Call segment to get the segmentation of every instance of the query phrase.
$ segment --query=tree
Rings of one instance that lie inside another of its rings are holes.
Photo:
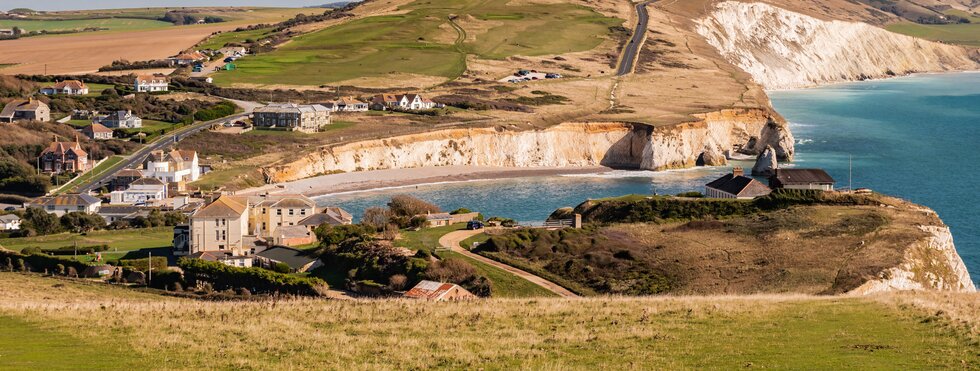
[[[175,211],[169,211],[163,215],[164,219],[165,226],[177,226],[175,225],[183,224],[187,222],[187,216],[181,212]]]
[[[314,232],[321,244],[325,246],[334,246],[346,241],[351,241],[354,243],[365,241],[370,239],[370,234],[374,232],[369,227],[360,225],[346,225],[332,226],[328,224],[324,224],[316,228]]]
[[[60,222],[63,228],[76,233],[83,233],[98,229],[104,229],[106,226],[106,222],[101,216],[82,212],[70,212],[65,214],[60,218]]]
[[[361,220],[362,224],[373,227],[376,230],[381,230],[388,224],[391,217],[391,212],[387,209],[379,207],[370,207],[365,210]]]
[[[61,223],[56,215],[47,213],[47,212],[40,208],[28,208],[24,215],[22,223],[27,228],[35,231],[39,235],[45,235],[61,232]]]
[[[271,266],[272,270],[279,273],[290,273],[291,269],[288,264],[281,262],[277,262]]]
[[[401,194],[393,196],[388,204],[389,209],[393,215],[406,217],[410,218],[417,215],[431,213],[438,213],[442,210],[437,206],[413,196]]]

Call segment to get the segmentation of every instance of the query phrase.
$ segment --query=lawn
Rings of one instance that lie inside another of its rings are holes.
[[[45,249],[76,246],[82,247],[107,244],[110,251],[128,251],[153,248],[171,247],[173,238],[173,227],[158,227],[156,228],[95,231],[84,235],[72,233],[64,233],[52,235],[29,237],[0,239],[0,246],[12,250],[19,251],[24,248],[36,246]]]
[[[113,88],[116,86],[111,84],[107,84],[85,83],[89,88],[89,93],[85,96],[100,96],[103,91],[107,89]]]
[[[440,246],[438,240],[447,233],[465,229],[466,223],[458,223],[453,225],[442,227],[428,228],[424,228],[417,231],[402,231],[399,239],[394,241],[394,246],[403,247],[413,250],[425,250],[432,252]]]
[[[18,27],[27,31],[57,31],[80,30],[86,28],[93,27],[104,28],[113,31],[129,31],[168,27],[173,26],[173,24],[161,21],[146,19],[124,18],[103,18],[99,19],[54,20],[0,20],[0,28],[7,28]]]
[[[479,274],[486,276],[492,283],[492,296],[496,298],[524,298],[547,297],[556,297],[556,294],[544,288],[511,273],[487,264],[457,253],[449,251],[443,252],[442,251],[437,254],[442,258],[457,258],[465,260],[473,266]]]
[[[389,299],[354,301],[333,300],[201,301],[157,296],[120,287],[0,272],[0,358],[7,367],[30,369],[314,369],[622,369],[645,368],[670,369],[852,369],[856,370],[977,369],[980,365],[976,344],[977,319],[962,317],[958,309],[977,305],[977,295],[890,294],[876,298],[822,298],[799,296],[752,296],[566,299],[548,298],[436,302]],[[930,309],[909,303],[929,303],[945,310]],[[218,318],[249,318],[244,327],[241,321],[222,321]],[[163,350],[182,348],[179,356]],[[955,319],[962,318],[969,325],[960,325]]]
[[[621,25],[621,20],[602,16],[590,8],[578,5],[554,3],[544,4],[512,4],[507,0],[460,0],[435,2],[420,0],[401,7],[406,13],[363,18],[297,37],[273,52],[252,56],[239,61],[237,70],[220,72],[216,80],[225,85],[240,83],[259,84],[315,85],[364,77],[378,77],[396,74],[413,74],[454,79],[466,70],[466,54],[475,54],[483,58],[500,59],[515,55],[537,55],[558,54],[593,49],[606,39],[612,26]],[[466,31],[473,40],[462,42],[449,20],[450,15],[474,17],[475,27],[487,27],[481,31]]]
[[[887,30],[898,33],[921,38],[934,41],[941,41],[946,43],[980,47],[980,23],[939,25],[932,25],[920,24],[909,22],[903,22],[886,26]]]
[[[91,170],[73,179],[67,184],[59,189],[56,193],[62,193],[69,192],[80,183],[86,181],[107,171],[123,160],[123,156],[112,156],[101,163]]]

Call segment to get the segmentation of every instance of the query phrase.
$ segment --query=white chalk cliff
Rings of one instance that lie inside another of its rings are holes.
[[[899,75],[915,72],[931,72],[979,69],[980,65],[975,58],[976,52],[962,47],[932,42],[894,33],[863,23],[836,21],[825,21],[762,3],[747,3],[728,1],[717,4],[717,8],[708,16],[696,21],[695,29],[730,62],[752,75],[754,80],[768,89],[802,88],[829,83]]]
[[[858,295],[864,295],[882,292],[908,290],[936,290],[958,292],[976,292],[976,288],[962,259],[958,254],[954,245],[952,235],[949,228],[945,226],[922,226],[919,228],[928,233],[927,237],[917,245],[908,249],[902,262],[899,266],[886,270],[879,279],[870,280],[848,293]]]
[[[784,124],[764,109],[732,109],[698,115],[698,120],[670,126],[654,127],[641,124],[619,123],[567,123],[541,130],[515,131],[492,127],[484,128],[452,129],[323,147],[298,159],[263,169],[267,182],[283,182],[336,172],[460,165],[523,167],[560,166],[605,166],[638,169],[659,170],[694,166],[703,153],[731,153],[735,151],[755,154],[769,146],[774,147],[781,158],[790,160],[794,154],[793,137]]]

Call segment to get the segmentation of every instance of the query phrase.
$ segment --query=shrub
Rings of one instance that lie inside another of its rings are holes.
[[[433,213],[438,213],[442,210],[437,206],[413,196],[401,194],[393,196],[388,204],[389,208],[394,215],[407,217],[411,217],[422,214]]]
[[[318,278],[293,276],[258,268],[245,268],[228,266],[222,263],[205,261],[198,259],[181,258],[178,264],[185,273],[185,281],[189,284],[209,284],[216,290],[246,288],[252,293],[278,293],[311,296],[321,296],[329,288],[327,284]]]
[[[73,259],[56,257],[43,254],[22,254],[8,250],[0,249],[0,259],[7,262],[7,266],[12,269],[17,269],[19,270],[28,266],[33,270],[39,272],[63,272],[67,266],[68,275],[77,276],[77,272],[86,268],[88,264]]]
[[[149,270],[150,262],[147,258],[139,258],[137,259],[122,259],[118,260],[118,265],[138,271],[145,272]],[[152,267],[155,276],[157,271],[162,271],[167,269],[168,258],[161,256],[152,257]]]
[[[194,119],[200,121],[209,121],[232,115],[235,113],[236,107],[232,102],[223,101],[209,108],[197,111],[194,115]]]
[[[689,192],[685,192],[679,193],[678,192],[677,197],[696,198],[704,198],[704,195],[700,192],[695,191],[691,191]]]
[[[33,246],[31,247],[27,247],[21,250],[21,253],[26,255],[37,254],[41,254],[43,250],[39,247]]]
[[[292,269],[290,267],[288,264],[281,262],[277,262],[271,266],[272,270],[279,273],[290,273]]]

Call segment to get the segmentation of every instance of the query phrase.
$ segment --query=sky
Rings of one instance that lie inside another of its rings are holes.
[[[334,0],[0,0],[0,10],[7,10],[15,8],[27,8],[45,11],[73,10],[153,7],[176,7],[191,6],[195,7],[212,6],[259,6],[282,7],[300,7],[320,5],[326,3],[337,2]]]

